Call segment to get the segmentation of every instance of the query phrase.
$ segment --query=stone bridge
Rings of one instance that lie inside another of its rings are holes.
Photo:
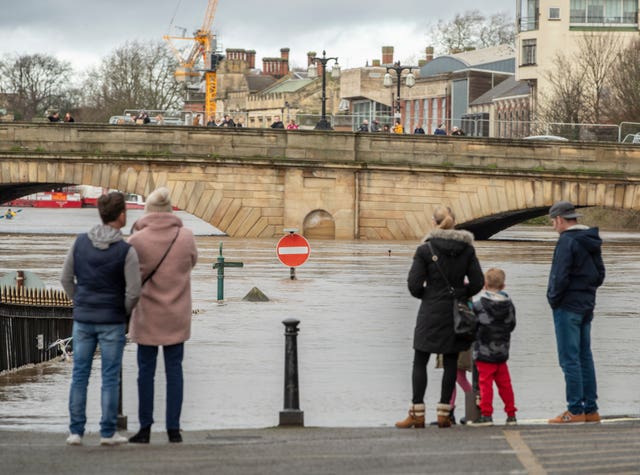
[[[484,239],[523,220],[546,214],[549,206],[558,199],[569,199],[581,207],[600,206],[624,209],[640,209],[640,146],[576,142],[548,142],[461,137],[400,135],[258,129],[218,129],[183,127],[126,126],[0,123],[0,203],[17,197],[62,185],[81,184],[99,186],[147,196],[157,186],[168,186],[174,204],[234,237],[269,238],[281,236],[284,228],[299,228],[307,237],[333,239],[417,240],[430,230],[432,209],[439,204],[447,204],[455,211],[459,227],[472,231],[478,239]]]

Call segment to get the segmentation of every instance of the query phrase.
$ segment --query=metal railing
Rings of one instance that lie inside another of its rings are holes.
[[[425,130],[427,135],[431,135],[439,124],[444,123],[448,134],[450,134],[454,126],[460,127],[467,136],[518,139],[536,135],[548,135],[564,137],[570,140],[587,141],[636,143],[631,139],[623,140],[628,136],[640,133],[640,122],[624,122],[616,124],[570,123],[534,121],[480,119],[472,116],[479,116],[483,114],[468,114],[459,119],[443,118],[427,118],[420,121],[402,119],[406,134],[411,134],[414,128],[419,125]],[[327,115],[327,119],[335,130],[349,131],[357,131],[365,119],[372,125],[374,119],[378,120],[381,131],[385,125],[392,127],[395,121],[394,115],[358,115],[339,114],[335,115]],[[285,114],[282,118],[286,125],[289,118],[294,119],[300,129],[314,129],[321,118],[321,114]],[[272,116],[262,117],[249,123],[246,114],[236,114],[232,117],[242,117],[244,127],[270,128]],[[181,111],[185,125],[191,125],[192,113]],[[124,112],[132,113],[136,110],[128,110]],[[146,111],[153,113],[158,111]]]
[[[53,359],[58,355],[59,346],[52,344],[71,336],[73,323],[71,304],[62,291],[55,291],[39,289],[3,288],[0,292],[0,372],[15,369],[26,365],[39,363]]]

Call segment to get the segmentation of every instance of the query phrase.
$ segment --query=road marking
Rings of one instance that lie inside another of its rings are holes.
[[[515,452],[518,459],[527,471],[528,475],[545,475],[548,473],[539,462],[531,450],[522,438],[519,431],[504,431],[505,438]]]

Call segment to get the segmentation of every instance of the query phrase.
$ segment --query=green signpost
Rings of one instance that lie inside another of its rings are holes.
[[[213,268],[217,270],[217,299],[220,304],[224,299],[224,271],[225,267],[243,267],[243,262],[233,262],[227,261],[226,263],[222,253],[223,245],[221,241],[219,248],[219,255],[216,260],[216,263],[213,264]]]

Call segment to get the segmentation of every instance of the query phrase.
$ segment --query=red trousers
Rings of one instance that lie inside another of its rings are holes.
[[[493,363],[478,361],[475,362],[478,372],[478,378],[480,393],[480,409],[483,416],[492,416],[493,412],[493,386],[494,380],[498,390],[498,392],[504,404],[504,410],[508,416],[515,416],[517,409],[515,405],[514,397],[509,370],[506,362],[498,363]]]

